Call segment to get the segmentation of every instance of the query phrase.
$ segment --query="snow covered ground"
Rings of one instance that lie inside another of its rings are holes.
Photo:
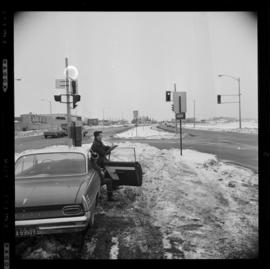
[[[241,123],[241,130],[239,127],[239,122],[237,121],[232,121],[220,120],[218,121],[208,121],[205,123],[197,123],[195,124],[195,128],[194,127],[193,123],[187,123],[183,124],[184,129],[185,128],[195,129],[206,130],[217,131],[231,132],[244,133],[257,134],[258,132],[258,121],[256,120],[243,120]]]
[[[119,148],[111,156],[111,160],[123,160],[121,147],[135,147],[137,159],[141,164],[144,172],[142,188],[133,189],[138,193],[134,208],[142,208],[151,216],[152,224],[159,227],[162,232],[166,258],[179,258],[169,250],[174,247],[185,253],[185,258],[195,259],[200,258],[224,258],[237,253],[252,252],[257,247],[258,231],[258,175],[247,169],[223,163],[217,160],[214,155],[199,152],[192,150],[184,150],[181,157],[178,149],[162,150],[143,144],[127,142],[119,144]],[[189,242],[188,245],[181,245],[181,242]]]
[[[239,129],[238,122],[210,122],[203,124],[196,124],[194,128],[193,124],[187,123],[182,126],[185,128],[190,129],[196,129],[216,131],[233,132],[241,133],[258,134],[258,123],[255,121],[244,121],[242,125],[242,129]],[[135,127],[127,131],[117,134],[113,137],[119,138],[138,139],[164,139],[179,138],[179,132],[176,136],[175,133],[164,131],[160,129],[156,128],[156,125],[148,126],[141,126]],[[186,135],[183,133],[183,137]]]
[[[165,131],[158,130],[155,126],[151,126],[147,125],[148,126],[138,126],[137,128],[135,127],[129,130],[115,135],[114,137],[121,138],[128,138],[135,139],[139,138],[148,139],[165,139],[176,138],[180,136],[178,135],[177,137],[174,133],[170,133]]]
[[[133,160],[133,152],[131,148],[135,148],[137,161],[141,164],[143,172],[143,184],[140,188],[126,186],[115,193],[120,200],[129,201],[127,210],[118,204],[111,206],[106,205],[103,209],[104,218],[108,220],[112,218],[126,219],[134,217],[135,212],[141,215],[142,221],[147,221],[161,232],[163,250],[161,254],[164,259],[204,259],[243,258],[255,256],[258,246],[258,175],[248,169],[220,162],[214,155],[199,152],[192,150],[184,150],[181,157],[178,149],[162,150],[145,144],[128,142],[121,142],[111,155],[111,160]],[[152,251],[151,246],[147,247],[149,242],[144,234],[144,227],[138,222],[135,231],[129,233],[118,228],[116,234],[111,235],[112,245],[108,255],[108,259],[116,259],[122,255],[123,247],[127,245],[130,250],[140,247],[141,251],[147,253]],[[39,241],[36,249],[29,247],[23,258],[45,259],[52,258],[60,258],[58,249],[64,249],[66,254],[72,246],[60,244],[57,240],[44,238],[43,241]],[[100,249],[98,234],[104,235],[104,228],[96,232],[88,246],[88,253],[99,253],[94,248]],[[127,199],[127,194],[134,197],[133,203]],[[91,144],[84,144],[83,148],[89,148]],[[110,236],[111,232],[105,235]]]
[[[23,137],[36,136],[43,135],[44,131],[47,131],[45,130],[31,130],[29,131],[19,131],[15,132],[15,139],[18,138]]]

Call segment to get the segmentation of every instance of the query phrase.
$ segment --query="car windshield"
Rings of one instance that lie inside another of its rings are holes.
[[[16,162],[15,167],[15,178],[22,177],[33,177],[52,176],[67,175],[82,174],[86,172],[86,164],[84,155],[80,153],[74,153],[64,152],[60,153],[59,152],[55,153],[49,153],[33,154],[20,157]]]

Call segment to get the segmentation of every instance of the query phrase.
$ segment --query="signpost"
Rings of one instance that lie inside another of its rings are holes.
[[[185,119],[186,117],[185,118],[185,113],[176,113],[176,119],[180,119],[179,120],[181,119]],[[181,98],[180,96],[179,98]]]
[[[68,65],[68,59],[66,56],[65,61],[65,67],[64,71],[65,79],[56,79],[55,83],[56,89],[66,89],[66,94],[54,95],[55,102],[56,101],[62,103],[66,103],[67,107],[67,126],[68,138],[72,138],[73,138],[73,145],[78,146],[79,144],[80,143],[76,143],[76,136],[74,137],[74,129],[77,126],[73,126],[73,134],[72,136],[71,127],[72,129],[71,122],[71,110],[70,103],[73,103],[73,108],[77,107],[76,106],[76,102],[80,101],[80,95],[76,94],[78,93],[78,85],[77,78],[79,73],[76,67]],[[69,139],[68,144],[71,147],[72,143],[71,139]],[[71,81],[71,88],[72,90],[70,92],[70,79]]]
[[[177,131],[177,120],[181,121],[180,122],[180,153],[182,157],[182,119],[185,119],[186,117],[187,106],[186,105],[186,92],[177,92],[176,89],[176,84],[174,83],[173,102],[173,110],[175,114],[175,119],[176,129]],[[169,101],[170,97],[169,99],[170,95],[168,93],[168,91],[166,91],[166,101]]]
[[[179,96],[179,109],[180,113],[178,113],[179,117],[180,125],[180,153],[182,157],[182,118],[184,118],[185,114],[185,113],[180,112],[182,111],[181,108],[182,108],[181,103],[181,96]]]
[[[56,79],[55,84],[56,89],[65,89],[67,85],[66,82],[66,80],[64,79]]]
[[[137,132],[138,118],[138,110],[134,110],[133,113],[133,118],[135,119],[136,133],[136,138],[137,136]]]
[[[186,112],[186,92],[173,92],[173,100],[175,114],[176,113]],[[179,97],[181,97],[181,104],[179,102]],[[181,105],[181,109],[180,108]]]

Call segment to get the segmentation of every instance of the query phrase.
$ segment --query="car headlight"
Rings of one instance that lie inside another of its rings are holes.
[[[81,205],[67,205],[69,206],[64,206],[62,210],[64,215],[78,215],[82,213],[82,209]]]

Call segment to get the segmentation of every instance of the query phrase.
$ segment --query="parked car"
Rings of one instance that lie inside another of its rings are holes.
[[[52,127],[54,128],[50,128],[50,129],[46,131],[45,130],[43,134],[45,138],[52,137],[63,137],[67,135],[66,131],[59,127]]]
[[[98,172],[94,168],[94,163],[87,148],[83,147],[54,146],[43,149],[29,150],[21,153],[16,157],[15,164],[15,221],[16,237],[20,237],[33,236],[41,234],[75,232],[80,232],[85,230],[94,224],[95,210],[100,192],[100,180]],[[113,180],[118,180],[119,185],[141,186],[142,182],[142,171],[138,162],[110,162],[108,165],[109,174],[112,175]]]

